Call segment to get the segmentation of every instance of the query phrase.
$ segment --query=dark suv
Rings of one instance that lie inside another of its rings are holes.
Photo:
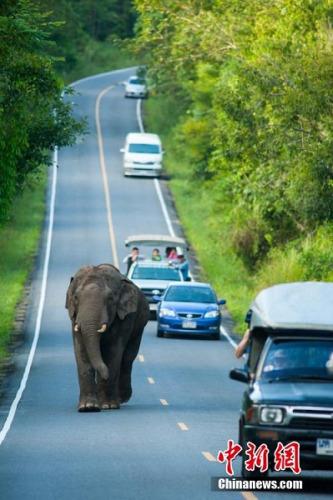
[[[235,369],[230,372],[230,378],[248,383],[248,387],[244,393],[239,423],[239,441],[244,449],[249,441],[258,446],[266,442],[270,452],[269,468],[274,470],[273,458],[278,441],[285,445],[293,441],[299,442],[300,448],[300,464],[302,469],[333,470],[333,283],[318,283],[293,283],[285,285],[277,285],[261,292],[251,306],[251,315],[248,316],[251,333],[248,359],[244,369]],[[258,471],[248,472],[245,467],[246,456],[243,451],[242,464],[242,476],[259,475]]]

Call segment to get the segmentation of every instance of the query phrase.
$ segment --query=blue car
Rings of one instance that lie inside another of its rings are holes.
[[[219,306],[227,302],[224,300],[218,300],[214,291],[210,285],[206,283],[192,282],[177,282],[169,285],[162,297],[154,296],[154,299],[158,304],[156,316],[157,322],[157,336],[161,337],[167,334],[187,334],[204,336],[208,336],[216,340],[220,339],[220,331],[221,315]]]

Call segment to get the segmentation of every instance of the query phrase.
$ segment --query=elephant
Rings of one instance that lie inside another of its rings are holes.
[[[95,266],[87,266],[80,268],[71,280],[66,295],[66,305],[72,325],[72,334],[79,382],[80,392],[78,407],[78,412],[94,412],[102,410],[108,410],[119,409],[121,403],[127,402],[132,394],[131,377],[132,365],[138,353],[144,328],[149,319],[149,305],[144,295],[138,287],[119,272],[117,268],[110,264],[102,264]]]

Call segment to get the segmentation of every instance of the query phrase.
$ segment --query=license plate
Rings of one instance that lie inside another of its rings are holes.
[[[195,329],[197,327],[197,323],[194,321],[183,321],[182,323],[182,327],[185,329]]]
[[[333,455],[333,439],[326,439],[318,438],[316,444],[316,453],[319,455]]]

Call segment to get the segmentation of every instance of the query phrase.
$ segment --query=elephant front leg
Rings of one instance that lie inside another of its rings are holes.
[[[102,379],[99,375],[97,375],[98,397],[99,405],[102,410],[110,410],[119,409],[120,407],[118,394],[112,390],[113,386],[112,381],[112,376],[110,373],[110,378],[106,381]]]
[[[109,376],[108,380],[103,380],[98,376],[97,380],[98,388],[98,398],[101,409],[107,410],[112,409],[112,410],[120,408],[119,383],[120,366],[122,357],[123,350],[120,339],[117,342],[111,345],[108,343],[102,345],[102,353],[109,370]]]
[[[74,348],[77,366],[80,392],[78,407],[78,412],[96,412],[100,411],[100,407],[98,401],[96,392],[95,371],[92,367],[87,357],[84,347],[78,339],[74,335]]]

